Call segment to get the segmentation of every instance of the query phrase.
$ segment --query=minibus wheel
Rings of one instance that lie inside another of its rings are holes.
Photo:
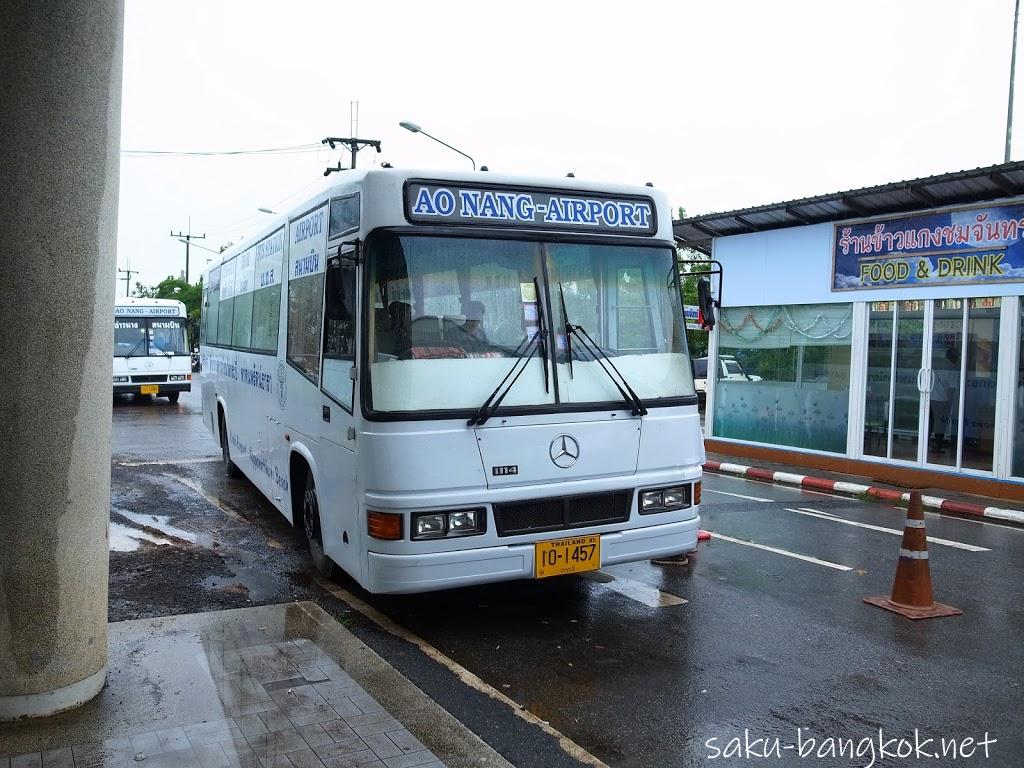
[[[175,404],[179,401],[180,393],[176,391],[174,392],[168,393],[167,397],[170,404]]]
[[[328,578],[333,575],[334,563],[324,554],[322,532],[320,521],[318,497],[312,472],[307,472],[306,482],[303,497],[303,526],[308,541],[312,561],[318,572]]]
[[[220,421],[220,438],[224,471],[225,476],[229,478],[239,478],[243,475],[241,471],[231,458],[226,419],[222,417]]]

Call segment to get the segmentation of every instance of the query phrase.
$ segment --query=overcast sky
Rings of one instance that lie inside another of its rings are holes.
[[[692,2],[518,0],[514,3],[434,2],[239,2],[127,0],[126,13],[122,141],[123,150],[235,150],[302,145],[350,133],[350,101],[359,100],[359,136],[383,140],[383,154],[363,151],[358,164],[463,169],[469,161],[397,125],[404,118],[467,152],[494,171],[576,177],[631,183],[653,182],[691,214],[742,207],[1002,162],[1014,0],[710,1]],[[167,235],[190,226],[210,249],[247,236],[265,222],[259,206],[283,212],[324,186],[323,168],[342,159],[341,153],[322,150],[291,154],[200,157],[122,155],[118,263],[142,271],[136,278],[149,285],[184,269],[184,246]],[[192,281],[213,254],[193,248]],[[1018,121],[1016,158],[1024,157],[1023,113]]]

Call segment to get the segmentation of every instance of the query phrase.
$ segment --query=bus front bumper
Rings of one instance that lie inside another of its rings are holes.
[[[394,555],[368,552],[368,588],[373,593],[405,594],[534,577],[534,543],[447,552],[410,555]],[[628,562],[682,554],[696,549],[700,517],[696,517],[684,521],[627,530],[601,535],[601,567]],[[551,539],[572,536],[574,531],[557,531],[551,533]]]
[[[113,394],[117,395],[122,394],[132,394],[136,395],[141,394],[141,387],[146,386],[158,386],[157,396],[161,396],[173,392],[191,392],[191,382],[173,382],[175,383],[141,384],[113,384]]]

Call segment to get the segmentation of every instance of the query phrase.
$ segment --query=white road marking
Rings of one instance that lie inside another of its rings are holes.
[[[710,532],[713,539],[718,539],[771,552],[807,562],[842,571],[849,571],[853,570],[851,567],[823,560],[810,556],[788,551],[783,549],[731,537],[714,532]]]
[[[557,739],[561,748],[574,759],[597,768],[609,768],[606,764],[555,729],[549,724],[503,693],[499,691],[419,637],[343,588],[326,580],[318,573],[312,572],[311,577],[322,588],[374,622],[385,631],[418,647],[423,653],[455,674],[463,683],[508,706],[516,715]]]
[[[219,457],[208,457],[202,458],[168,459],[160,460],[138,461],[134,462],[130,461],[117,462],[118,466],[131,467],[158,465],[180,465],[217,462],[223,460]]]
[[[600,586],[637,601],[649,607],[656,608],[686,604],[688,601],[675,595],[666,593],[635,580],[618,578],[604,572],[600,572],[612,577],[612,581],[598,582]]]
[[[703,493],[713,493],[740,498],[753,501],[762,502],[771,502],[771,499],[764,498],[734,493],[711,489],[705,486],[701,489]]]
[[[230,517],[238,521],[246,521],[244,517],[237,512],[233,507],[220,499],[212,497],[197,483],[191,480],[172,473],[162,472],[162,475],[178,482],[197,493],[213,506],[220,509]]]
[[[800,514],[867,529],[902,536],[903,530],[884,527],[860,522],[825,514],[818,510],[807,508],[796,509],[786,508],[787,510]],[[992,551],[986,548],[936,537],[927,536],[927,542],[951,547],[973,552],[979,552]]]

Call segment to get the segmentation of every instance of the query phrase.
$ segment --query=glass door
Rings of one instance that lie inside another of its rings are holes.
[[[918,465],[949,469],[993,470],[1000,300],[996,298],[917,300],[872,303],[869,308],[863,454]]]

